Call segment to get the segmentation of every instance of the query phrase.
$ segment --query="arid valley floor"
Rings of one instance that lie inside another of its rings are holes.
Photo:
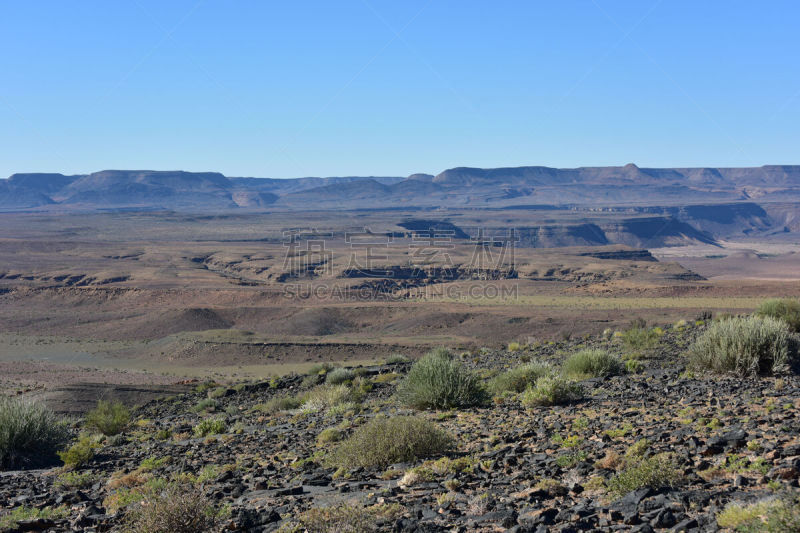
[[[514,256],[497,259],[501,247],[452,237],[450,225],[438,226],[447,235],[431,245],[449,267],[414,268],[420,240],[385,221],[388,213],[364,210],[333,216],[324,212],[292,213],[292,224],[276,214],[201,216],[161,212],[0,214],[0,387],[5,395],[36,398],[73,419],[77,436],[83,415],[100,400],[120,400],[133,409],[133,421],[121,435],[95,440],[90,458],[72,470],[59,467],[0,472],[0,525],[14,531],[103,531],[124,526],[126,511],[160,483],[182,483],[219,514],[218,530],[401,531],[712,531],[725,525],[718,517],[731,502],[746,505],[796,491],[800,474],[800,378],[795,374],[755,378],[703,375],[687,371],[685,352],[718,316],[749,314],[769,297],[800,297],[800,246],[785,240],[745,240],[638,247],[620,244],[514,249]],[[558,369],[569,355],[588,348],[604,350],[629,363],[621,375],[578,379],[580,395],[566,405],[534,406],[508,390],[472,407],[413,410],[397,400],[397,389],[420,356],[442,346],[486,385],[507,370],[536,361]],[[341,442],[368,423],[412,415],[433,423],[451,438],[446,449],[416,460],[364,464],[339,458]],[[652,487],[626,490],[624,473],[641,466],[659,470],[667,477]],[[361,226],[390,241],[358,247],[345,233]],[[518,213],[500,211],[481,221],[500,235]],[[362,524],[362,529],[325,529],[318,524]],[[12,520],[11,509],[46,510]],[[369,265],[352,266],[357,254],[371,254]],[[325,228],[287,236],[286,227]],[[486,254],[484,265],[475,267],[476,249]],[[391,212],[393,218],[420,214]]]

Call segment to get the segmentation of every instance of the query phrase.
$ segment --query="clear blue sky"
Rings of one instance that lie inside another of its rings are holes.
[[[110,168],[213,170],[232,176],[284,177],[346,175],[406,175],[413,172],[435,173],[452,166],[494,167],[536,164],[563,167],[636,163],[642,166],[752,166],[771,163],[800,163],[800,6],[794,1],[591,1],[415,1],[353,0],[308,2],[228,1],[6,1],[0,1],[0,176],[26,171],[81,173]]]

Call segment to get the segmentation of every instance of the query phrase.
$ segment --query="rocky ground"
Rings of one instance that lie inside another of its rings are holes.
[[[287,530],[307,509],[346,505],[356,513],[363,508],[377,529],[391,531],[713,531],[719,529],[716,517],[729,502],[748,503],[797,490],[800,473],[800,379],[797,375],[752,379],[700,376],[685,372],[684,351],[704,325],[691,323],[681,328],[668,327],[653,347],[630,347],[614,336],[571,339],[508,351],[485,351],[461,354],[462,361],[485,377],[530,360],[547,360],[556,365],[569,353],[585,346],[602,347],[628,357],[637,352],[641,367],[622,376],[584,380],[585,399],[565,406],[525,408],[514,395],[496,398],[487,407],[415,413],[399,405],[392,395],[411,364],[397,363],[358,369],[353,394],[344,401],[303,409],[286,403],[281,411],[273,399],[298,394],[323,384],[325,375],[283,377],[257,383],[202,386],[190,393],[148,403],[134,413],[134,423],[121,435],[104,439],[89,462],[69,472],[62,468],[0,472],[0,514],[20,506],[58,509],[52,516],[18,522],[16,531],[103,531],[117,528],[123,522],[127,503],[135,502],[141,488],[167,479],[193,485],[223,512],[222,530],[247,531]],[[327,462],[338,442],[371,418],[413,413],[432,421],[455,437],[455,450],[448,455],[375,469],[342,469]],[[669,481],[664,488],[620,491],[618,474],[636,457],[665,459],[657,473]],[[220,420],[219,427],[204,435],[197,429],[203,420]]]

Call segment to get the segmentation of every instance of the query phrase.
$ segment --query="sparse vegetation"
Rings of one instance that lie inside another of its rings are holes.
[[[654,348],[658,343],[660,336],[658,332],[644,327],[632,327],[632,328],[622,333],[621,338],[624,346],[628,349],[636,351],[646,351]]]
[[[764,301],[755,312],[756,316],[776,318],[785,322],[793,332],[800,332],[800,300],[792,299],[779,299],[775,298]]]
[[[66,506],[37,508],[33,507],[20,506],[14,508],[7,514],[0,516],[0,530],[5,531],[15,530],[18,523],[31,520],[51,520],[64,518],[68,516],[68,510]]]
[[[229,390],[226,386],[220,386],[208,391],[208,397],[214,399],[218,399],[223,397],[227,395]]]
[[[580,385],[560,376],[545,376],[538,379],[534,385],[528,387],[521,395],[521,402],[525,407],[544,406],[549,406],[568,403],[579,400],[583,395],[583,390]]]
[[[270,414],[299,408],[302,402],[297,398],[293,396],[279,396],[272,398],[265,403],[254,406],[254,410]]]
[[[540,378],[552,372],[550,365],[543,363],[527,363],[514,368],[500,374],[491,379],[488,384],[489,391],[493,394],[501,394],[507,391],[519,393],[525,390],[525,388],[534,383]]]
[[[789,362],[790,355],[794,348],[788,325],[783,321],[770,317],[750,316],[752,317],[737,317],[715,322],[697,339],[689,351],[689,364],[692,369],[723,373],[732,373],[743,376],[769,375],[783,370]]]
[[[621,374],[625,369],[624,363],[617,357],[604,350],[598,349],[586,349],[572,354],[564,363],[562,369],[564,374],[569,377],[579,379],[590,377],[612,376]]]
[[[313,508],[301,514],[296,518],[294,523],[281,530],[286,532],[293,531],[305,531],[317,533],[370,533],[381,530],[381,524],[389,521],[399,515],[402,509],[396,505],[378,505],[367,507],[343,503],[337,506],[331,507]]]
[[[312,376],[318,376],[326,374],[334,368],[332,364],[327,362],[318,363],[311,366],[306,373],[307,375]]]
[[[151,490],[144,493],[142,498],[136,505],[132,505],[126,514],[123,530],[132,533],[188,533],[217,531],[221,517],[219,511],[215,506],[202,492],[190,485],[182,485],[174,483],[168,485],[162,490]]]
[[[421,418],[410,416],[400,416],[391,418],[377,418],[356,429],[352,435],[339,446],[332,456],[333,464],[350,468],[360,466],[368,468],[385,467],[393,463],[411,461],[441,454],[450,450],[453,445],[453,438],[433,423]]]
[[[93,437],[83,433],[74,444],[64,451],[57,452],[66,467],[77,468],[83,466],[91,460],[94,456],[95,450],[99,445]]]
[[[480,405],[487,401],[488,396],[479,379],[459,362],[453,359],[452,354],[445,350],[437,350],[426,355],[413,365],[404,381],[399,384],[397,394],[402,404],[418,409],[446,409],[457,407]]]
[[[780,533],[794,531],[800,531],[800,499],[796,496],[785,496],[761,500],[750,504],[731,503],[717,517],[717,522],[720,527],[744,533],[754,533],[758,532],[771,533]]]
[[[402,354],[392,354],[387,358],[385,363],[388,365],[395,364],[402,364],[409,363],[411,360],[406,356]]]
[[[325,384],[316,387],[304,395],[301,406],[304,410],[311,411],[325,411],[342,404],[352,401],[354,398],[351,389],[347,386],[342,384],[338,385],[332,385]]]
[[[227,426],[224,419],[217,418],[215,419],[205,419],[199,422],[193,429],[194,437],[205,437],[205,436],[223,433],[227,430]]]
[[[215,381],[205,381],[195,387],[195,391],[199,393],[205,393],[219,386],[219,384]]]
[[[45,465],[55,460],[57,450],[69,440],[69,432],[65,423],[50,410],[42,404],[18,398],[0,398],[0,469]]]
[[[664,487],[677,485],[681,479],[681,474],[668,454],[660,454],[649,458],[635,461],[628,460],[629,466],[607,481],[608,491],[615,497],[620,497],[634,490],[646,487],[657,489]]]
[[[356,374],[351,369],[343,368],[336,368],[328,373],[326,376],[326,383],[330,385],[336,385],[348,383],[352,381]]]
[[[131,417],[129,409],[122,403],[118,401],[110,402],[111,401],[100,400],[95,408],[89,411],[86,416],[86,427],[96,430],[107,436],[115,435],[120,433],[128,426]]]
[[[54,483],[55,488],[70,490],[87,488],[97,481],[97,476],[90,472],[65,471],[58,475],[58,477]]]
[[[206,398],[201,400],[193,407],[193,411],[198,412],[207,412],[216,410],[219,406],[218,400],[211,398]]]
[[[337,442],[341,439],[341,433],[338,429],[334,428],[327,428],[321,432],[317,437],[317,444],[322,445]]]

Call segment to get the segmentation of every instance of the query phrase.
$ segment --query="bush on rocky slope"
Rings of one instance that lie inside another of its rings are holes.
[[[732,373],[742,376],[770,375],[785,369],[795,348],[788,325],[783,321],[770,317],[750,316],[752,317],[737,317],[715,322],[698,338],[689,350],[689,364],[692,369],[723,373]]]
[[[639,352],[653,349],[659,343],[659,336],[658,332],[652,329],[634,327],[621,334],[621,339],[624,346],[629,350]]]
[[[336,368],[328,373],[326,376],[326,383],[332,385],[338,385],[350,382],[355,377],[355,373],[351,369],[343,368]]]
[[[521,402],[525,407],[542,406],[549,406],[569,403],[577,400],[581,398],[583,394],[583,388],[578,384],[570,381],[560,376],[545,376],[538,379],[534,385],[528,387],[521,395]]]
[[[401,514],[401,507],[390,505],[378,505],[366,507],[344,503],[336,506],[310,509],[299,516],[291,523],[278,531],[282,533],[286,532],[307,531],[317,533],[369,533],[379,531],[383,531],[392,519]]]
[[[794,531],[800,531],[800,497],[794,496],[785,496],[787,497],[766,499],[745,505],[734,503],[727,506],[722,512],[717,515],[717,522],[720,527],[743,532],[757,532],[776,533]]]
[[[412,366],[406,378],[398,387],[397,393],[398,397],[403,404],[418,409],[445,409],[478,405],[485,403],[487,399],[487,394],[481,382],[474,374],[453,358],[451,354],[445,350],[436,350],[424,356]]]
[[[360,427],[336,449],[331,458],[333,465],[347,468],[362,467],[384,467],[397,462],[406,462],[441,454],[450,450],[453,445],[452,437],[433,423],[422,418],[411,416],[400,416],[391,418],[377,418]]]
[[[677,485],[681,479],[681,474],[668,454],[660,454],[649,458],[636,461],[628,461],[632,463],[622,471],[610,479],[607,484],[610,493],[616,497],[620,497],[632,491],[647,487],[653,489],[658,489],[664,487],[671,487]]]
[[[770,317],[782,320],[787,323],[793,332],[800,332],[800,301],[793,299],[779,299],[775,298],[764,301],[755,312],[756,316]]]
[[[123,530],[132,533],[188,533],[218,531],[220,519],[218,511],[210,500],[201,492],[193,486],[173,483],[169,485],[162,491],[152,491],[146,494],[142,501],[132,506],[127,513]]]
[[[84,466],[94,457],[95,449],[100,446],[92,435],[82,434],[75,443],[66,450],[57,452],[60,458],[68,468],[78,468]]]
[[[129,409],[125,405],[118,401],[112,402],[100,400],[95,408],[89,411],[86,416],[86,427],[94,429],[109,437],[120,433],[128,426],[131,417]]]
[[[521,365],[496,376],[489,381],[488,386],[489,391],[493,394],[501,394],[508,391],[518,393],[524,391],[527,386],[536,382],[536,380],[552,372],[552,368],[548,364],[535,362]]]
[[[602,349],[586,349],[575,353],[568,357],[564,363],[562,369],[565,375],[577,379],[606,376],[618,375],[624,372],[625,368],[625,364],[617,357]]]
[[[14,468],[22,466],[40,466],[55,460],[57,451],[69,438],[69,432],[64,422],[45,406],[38,403],[16,398],[0,398],[0,468]]]

